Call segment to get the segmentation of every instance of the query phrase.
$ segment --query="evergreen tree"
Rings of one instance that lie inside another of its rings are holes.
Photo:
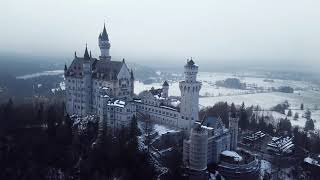
[[[312,119],[308,119],[310,120],[306,120],[305,126],[304,130],[305,128],[305,131],[314,130],[314,123]]]
[[[232,103],[230,109],[230,113],[231,117],[236,117],[237,111],[234,103]]]
[[[292,115],[292,110],[290,108],[287,114],[288,117],[291,117]]]
[[[290,120],[289,121],[286,117],[286,119],[281,119],[279,125],[279,130],[281,133],[286,131],[287,132],[290,134],[291,134],[291,130],[292,126]]]
[[[311,111],[308,109],[305,113],[305,118],[308,120],[312,119],[311,118]]]
[[[294,116],[294,120],[298,120],[299,116],[298,112],[296,112]]]
[[[243,102],[240,108],[239,113],[240,111],[239,124],[240,128],[244,130],[248,129],[249,121],[247,111],[246,111],[244,102]]]
[[[301,103],[300,108],[302,110],[304,110],[304,105],[305,104]]]

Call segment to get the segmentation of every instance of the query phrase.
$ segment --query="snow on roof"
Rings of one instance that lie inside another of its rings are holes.
[[[154,95],[155,98],[161,100],[167,99],[160,96],[162,95]]]
[[[174,107],[178,107],[180,103],[180,101],[178,100],[172,100],[170,104]]]
[[[154,126],[154,130],[160,135],[167,134],[165,133],[169,133],[180,132],[172,129],[170,129],[162,125],[156,124]]]
[[[225,156],[232,157],[234,158],[234,161],[242,161],[243,158],[236,152],[234,151],[229,151],[227,150],[220,153]]]
[[[164,108],[170,110],[176,111],[178,110],[172,107],[162,105],[162,106],[159,107]]]
[[[306,163],[318,166],[320,166],[320,165],[317,160],[314,159],[309,157],[305,157],[307,158],[304,158],[304,162],[306,162]]]
[[[135,102],[137,102],[141,103],[143,101],[140,99],[134,99]]]
[[[112,102],[111,100],[108,104],[108,105],[113,106],[122,107],[123,108],[124,107],[126,103],[123,101],[119,100],[116,100]]]
[[[111,89],[108,87],[103,86],[105,87],[101,87],[101,89],[106,90]]]

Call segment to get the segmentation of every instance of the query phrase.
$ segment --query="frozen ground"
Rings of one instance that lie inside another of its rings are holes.
[[[313,109],[316,107],[320,107],[320,91],[312,90],[320,87],[308,82],[287,80],[273,79],[275,82],[263,82],[266,78],[257,76],[257,77],[250,76],[246,77],[241,76],[240,80],[248,84],[255,84],[259,87],[266,89],[273,87],[286,86],[290,86],[296,89],[294,93],[282,93],[278,92],[258,93],[254,91],[246,90],[232,89],[217,87],[214,85],[215,81],[233,77],[239,77],[232,74],[222,73],[216,73],[200,72],[198,78],[202,83],[202,87],[200,93],[201,96],[207,95],[214,96],[212,97],[201,97],[199,101],[201,107],[211,106],[218,102],[222,101],[230,103],[235,102],[233,103],[240,105],[243,101],[247,106],[258,105],[265,110],[269,110],[276,105],[285,101],[286,99],[289,103],[291,109],[299,109],[302,102],[307,110],[307,108]],[[161,88],[162,83],[154,83],[149,85],[145,85],[139,82],[135,82],[135,93],[137,94],[152,87]],[[169,90],[169,95],[176,96],[180,96],[179,82],[169,82],[170,87]],[[296,125],[304,127],[305,121],[301,116],[304,112],[299,110],[293,110],[293,114],[297,111],[300,117],[297,121],[290,118],[292,125]],[[320,129],[320,110],[316,110],[312,110],[312,118],[317,121],[315,124],[316,128]],[[275,119],[284,118],[286,116],[275,112],[271,112]]]
[[[271,174],[272,169],[271,167],[271,163],[265,160],[261,160],[260,176],[260,178],[262,180],[264,175],[268,173],[269,174]]]
[[[51,71],[45,71],[37,73],[29,74],[21,76],[15,77],[18,79],[27,79],[43,76],[50,76],[63,75],[64,71],[65,70],[53,70]]]

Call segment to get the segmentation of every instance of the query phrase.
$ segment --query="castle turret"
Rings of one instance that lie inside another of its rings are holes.
[[[164,98],[168,98],[169,85],[167,81],[165,81],[162,86],[162,97]]]
[[[99,41],[99,45],[101,52],[100,59],[103,60],[103,59],[110,60],[111,58],[110,53],[109,55],[110,45],[108,35],[106,30],[105,23],[104,25],[103,32],[100,34],[98,39]]]
[[[196,127],[192,128],[190,136],[190,141],[189,160],[189,168],[193,170],[200,171],[206,170],[207,166],[207,161],[208,141],[208,134],[207,130],[201,127],[201,124],[195,124]]]
[[[84,55],[84,59],[90,59],[90,56],[88,52],[87,45],[86,46]]]
[[[238,135],[238,126],[239,118],[234,115],[229,115],[229,130],[231,135],[230,142],[230,149],[234,151],[237,149]]]
[[[191,127],[194,123],[194,122],[199,120],[199,92],[201,88],[201,82],[197,81],[198,66],[196,65],[192,59],[191,60],[187,60],[187,64],[184,67],[184,72],[185,80],[180,82],[179,86],[181,93],[181,105],[180,103],[181,124],[184,128],[191,129]]]
[[[84,105],[82,112],[83,112],[82,115],[86,115],[91,114],[92,98],[92,63],[91,58],[88,52],[87,45],[86,47],[84,57],[85,60],[83,64],[84,85],[85,94]]]
[[[64,73],[66,76],[67,70],[68,69],[66,64],[65,63],[64,69]]]

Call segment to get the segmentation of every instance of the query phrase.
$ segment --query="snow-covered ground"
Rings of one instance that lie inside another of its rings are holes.
[[[271,174],[272,169],[271,164],[271,163],[265,160],[261,160],[261,164],[259,165],[261,165],[260,170],[260,179],[262,180],[264,175],[268,173],[269,174]]]
[[[27,79],[43,76],[51,76],[62,75],[64,74],[64,70],[53,70],[51,71],[45,71],[37,73],[29,74],[21,76],[15,77],[18,79]]]
[[[249,76],[245,77],[243,76],[239,77],[232,74],[224,73],[219,73],[199,72],[198,80],[202,82],[202,87],[200,93],[203,96],[208,95],[214,97],[201,97],[199,101],[200,107],[204,107],[211,106],[218,102],[224,101],[222,102],[234,103],[240,105],[243,101],[247,107],[253,105],[259,105],[262,109],[269,110],[276,105],[288,100],[291,109],[299,109],[302,102],[304,105],[305,109],[319,107],[320,109],[320,91],[314,91],[313,88],[319,88],[319,86],[308,82],[288,80],[272,79],[275,82],[263,82],[267,78],[256,76],[257,77]],[[293,93],[282,93],[278,92],[258,93],[252,90],[229,89],[227,88],[217,87],[213,84],[218,80],[224,80],[231,77],[235,77],[248,84],[255,84],[259,87],[266,89],[273,87],[290,86],[298,90]],[[135,82],[135,93],[137,94],[152,87],[161,88],[162,83],[154,83],[149,85],[145,85],[140,82]],[[305,118],[301,117],[304,111],[296,110],[292,110],[294,116],[297,111],[300,116],[298,120],[293,120],[293,117],[289,118],[293,126],[297,125],[303,127],[305,123]],[[180,96],[179,82],[169,82],[169,95],[174,96]],[[320,129],[320,110],[312,110],[312,119],[316,120],[315,125],[316,128]],[[265,112],[268,113],[272,113],[275,119],[285,118],[286,116],[276,112]]]

